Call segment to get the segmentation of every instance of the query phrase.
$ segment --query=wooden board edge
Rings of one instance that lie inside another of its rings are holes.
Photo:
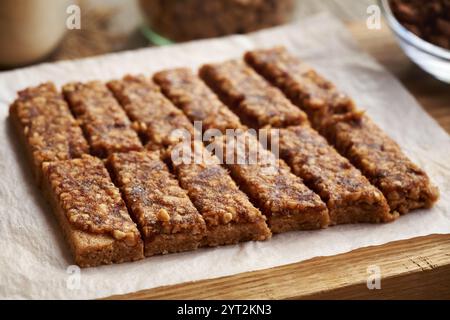
[[[450,284],[450,235],[431,235],[423,237],[393,242],[382,245],[362,248],[346,253],[333,256],[315,258],[297,263],[224,277],[161,287],[122,295],[111,296],[107,299],[296,299],[309,298],[313,299],[330,298],[353,298],[357,299],[368,298],[392,298],[401,284],[405,287],[399,289],[402,298],[419,296],[416,290],[422,290],[422,296],[432,296],[432,292],[448,293],[445,295],[450,298],[450,293],[443,284]],[[368,290],[367,285],[367,278],[372,275],[374,267],[379,267],[381,278],[381,290]]]

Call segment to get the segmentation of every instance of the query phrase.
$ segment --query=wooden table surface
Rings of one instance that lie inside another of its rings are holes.
[[[329,257],[319,257],[306,261],[260,271],[250,272],[214,279],[157,288],[119,296],[111,297],[115,299],[310,299],[425,299],[450,298],[450,235],[432,235],[424,237],[395,242],[380,246],[364,248],[347,253]],[[352,23],[347,26],[362,48],[371,54],[391,72],[398,77],[405,86],[423,106],[446,130],[450,133],[450,86],[432,78],[413,64],[402,52],[386,25],[377,31],[370,31],[361,23]],[[381,273],[381,290],[371,290],[367,289],[368,266],[379,266]]]
[[[320,257],[302,262],[264,270],[244,273],[210,280],[205,280],[141,291],[120,296],[114,296],[110,299],[408,299],[450,299],[450,235],[434,235],[431,236],[390,243],[382,246],[363,248],[347,253],[329,257]],[[381,289],[368,290],[367,283],[369,266],[379,266],[381,273]]]

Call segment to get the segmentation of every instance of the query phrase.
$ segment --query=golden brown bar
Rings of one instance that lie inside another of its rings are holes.
[[[332,83],[325,79],[310,67],[291,54],[283,47],[276,47],[274,48],[257,50],[245,53],[245,58],[246,62],[273,84],[280,88],[292,102],[306,112],[314,128],[318,129],[324,126],[335,115],[344,114],[355,110],[354,102],[346,95],[338,90]]]
[[[238,117],[225,106],[204,82],[188,68],[175,69],[162,71],[155,74],[153,79],[161,88],[163,92],[176,106],[182,110],[192,122],[197,121],[202,121],[203,130],[213,129],[217,129],[224,133],[226,129],[237,129],[243,127]]]
[[[345,116],[339,121],[335,121],[328,126],[325,133],[331,143],[344,155],[377,187],[382,191],[386,198],[392,211],[404,214],[414,209],[432,207],[439,197],[439,191],[431,182],[426,173],[409,159],[402,151],[398,144],[388,137],[367,115],[353,114]]]
[[[176,107],[163,95],[158,87],[150,80],[141,75],[137,76],[126,75],[122,80],[109,81],[108,86],[122,105],[128,115],[133,122],[139,133],[144,139],[148,148],[153,150],[167,147],[176,143],[183,139],[179,134],[180,129],[193,135],[194,130],[192,125],[183,112]]]
[[[219,159],[209,153],[200,142],[195,142],[190,145],[190,154],[181,159],[172,154],[171,160],[181,186],[188,191],[189,196],[198,210],[202,215],[207,225],[207,235],[203,241],[203,245],[214,246],[232,244],[244,241],[259,240],[265,240],[271,237],[271,232],[267,226],[265,217],[250,202],[247,196],[240,190],[224,168],[219,164]]]
[[[345,158],[340,155],[322,136],[309,126],[304,125],[280,129],[278,142],[280,155],[290,166],[295,174],[301,177],[306,185],[321,196],[322,200],[328,205],[331,224],[367,222],[386,222],[394,220],[398,215],[391,214],[389,207],[382,193],[376,188]]]
[[[307,121],[306,114],[294,106],[277,88],[273,87],[242,61],[240,60],[232,60],[217,64],[207,64],[201,67],[200,72],[201,77],[236,114],[240,117],[242,122],[252,128],[260,128],[268,126],[275,127],[283,127],[291,125],[297,125]]]
[[[66,238],[69,244],[76,262],[81,267],[90,267],[105,264],[118,263],[136,260],[143,258],[143,246],[138,229],[128,214],[127,209],[118,189],[113,184],[105,167],[100,159],[85,154],[82,158],[44,163],[43,167],[45,184],[44,190],[64,232]]]
[[[88,139],[93,154],[100,157],[105,157],[115,152],[124,152],[132,150],[141,150],[142,146],[136,132],[132,130],[130,122],[125,113],[104,84],[98,81],[92,81],[87,83],[70,83],[63,86],[63,92],[67,100],[72,111],[81,122],[85,133]]]
[[[255,137],[247,132],[243,132],[234,139],[230,139],[224,136],[215,139],[213,145],[216,151],[223,152],[223,156],[218,154],[219,158],[223,160],[230,170],[233,177],[244,192],[248,194],[253,203],[267,216],[269,226],[272,232],[277,233],[295,230],[303,230],[325,228],[329,222],[328,209],[318,196],[304,185],[301,179],[293,174],[285,163],[269,151],[263,148]]]
[[[350,98],[339,92],[333,84],[318,75],[314,71],[284,49],[280,47],[250,52],[245,55],[246,61],[267,78],[283,90],[292,101],[307,112],[314,127],[332,143],[340,153],[349,159],[369,180],[373,184],[383,192],[392,211],[403,214],[413,209],[431,207],[438,198],[438,190],[431,183],[426,173],[408,159],[397,144],[389,137],[368,117],[356,109]]]
[[[25,146],[28,154],[33,163],[33,172],[39,183],[40,183],[42,175],[42,163],[50,161],[64,160],[81,157],[84,154],[89,152],[89,148],[80,128],[70,112],[68,107],[62,96],[56,89],[53,83],[47,82],[35,87],[31,87],[18,92],[18,97],[10,107],[10,118],[19,135],[20,139]]]
[[[112,172],[114,179],[121,190],[130,211],[140,230],[144,240],[145,256],[149,256],[197,249],[202,239],[205,235],[205,222],[191,202],[186,193],[179,185],[177,181],[170,173],[167,167],[159,158],[159,152],[143,151],[139,152],[119,153],[111,155],[108,159],[108,165]]]

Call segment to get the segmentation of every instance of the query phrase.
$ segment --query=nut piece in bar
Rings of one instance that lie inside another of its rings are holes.
[[[148,79],[141,75],[137,76],[126,75],[122,80],[114,80],[109,82],[108,86],[114,94],[130,118],[133,122],[139,133],[144,139],[147,144],[147,148],[154,150],[160,149],[177,143],[185,138],[182,134],[187,133],[193,135],[194,129],[189,119],[162,94],[158,86]]]
[[[161,88],[164,94],[178,107],[182,110],[192,122],[200,120],[205,131],[209,129],[217,129],[224,133],[228,129],[238,129],[243,127],[239,119],[229,108],[225,106],[204,82],[188,68],[175,69],[162,71],[155,74],[153,79]]]
[[[327,139],[333,143],[338,151],[345,156],[384,194],[392,211],[404,214],[414,209],[431,207],[439,199],[439,190],[431,184],[430,180],[426,173],[409,159],[402,151],[400,147],[366,115],[354,114],[354,117],[344,117],[345,119],[331,123],[326,132]]]
[[[28,88],[19,92],[18,97],[10,107],[10,118],[22,142],[26,147],[27,152],[30,158],[33,162],[33,171],[39,183],[41,182],[42,174],[42,163],[49,161],[64,160],[80,157],[89,152],[89,148],[80,128],[70,112],[68,107],[62,96],[56,89],[53,83],[48,82],[35,87]]]
[[[144,240],[145,256],[149,256],[197,249],[202,239],[205,235],[205,222],[190,200],[186,192],[179,185],[177,181],[170,173],[165,163],[160,160],[159,152],[143,151],[139,152],[119,153],[111,155],[108,159],[108,165],[111,170],[115,180],[121,190],[130,211],[140,230]]]
[[[143,258],[143,246],[138,229],[128,214],[126,206],[120,195],[120,191],[113,184],[102,160],[88,155],[85,155],[78,159],[49,162],[43,163],[44,179],[45,183],[44,190],[51,204],[73,253],[76,263],[81,267],[90,267],[105,264],[118,263],[136,260]]]
[[[297,125],[308,121],[305,113],[293,105],[277,88],[273,87],[265,80],[249,67],[242,60],[231,60],[217,64],[208,64],[203,66],[200,70],[200,76],[236,114],[240,117],[244,124],[252,128],[260,128],[268,126],[273,127],[284,127],[292,125]]]
[[[253,135],[247,132],[243,132],[232,139],[228,136],[217,137],[212,144],[219,158],[224,160],[225,164],[230,170],[232,176],[244,192],[248,194],[251,200],[268,218],[268,225],[273,233],[277,233],[295,230],[304,230],[324,228],[329,224],[329,217],[327,208],[318,195],[313,192],[304,185],[301,179],[293,174],[285,163],[263,147]]]
[[[319,129],[322,127],[336,115],[343,114],[355,110],[354,102],[346,95],[342,93],[330,82],[321,76],[310,67],[291,54],[283,47],[276,47],[274,48],[257,50],[245,53],[245,58],[246,62],[273,84],[280,88],[292,102],[306,112],[314,128]]]
[[[207,228],[207,235],[202,244],[209,246],[214,246],[238,243],[242,241],[265,240],[271,237],[271,233],[266,223],[266,218],[250,202],[247,196],[239,189],[226,170],[219,164],[219,159],[208,152],[201,142],[196,141],[186,146],[187,153],[181,158],[172,150],[170,159],[181,185],[185,189],[194,204],[205,220]]]
[[[382,193],[376,188],[345,158],[340,155],[334,148],[329,145],[325,139],[308,125],[279,129],[278,140],[280,155],[292,169],[295,174],[301,177],[306,185],[321,196],[322,200],[327,204],[329,212],[331,224],[367,222],[385,222],[394,220],[398,215],[390,213],[389,207]]]
[[[97,156],[101,157],[105,157],[115,152],[124,152],[132,150],[141,150],[142,146],[136,132],[131,128],[131,124],[125,113],[106,86],[102,82],[96,81],[92,81],[87,83],[70,83],[63,86],[63,92],[67,100],[72,111],[81,122],[86,135],[90,144],[92,153]]]
[[[295,104],[304,109],[311,118],[312,125],[332,143],[340,153],[346,157],[383,193],[387,200],[392,212],[406,213],[413,209],[422,207],[426,208],[431,207],[438,198],[438,190],[431,183],[425,172],[410,161],[403,153],[398,145],[377,126],[362,112],[356,109],[351,99],[338,91],[334,85],[320,77],[312,70],[286,51],[286,49],[280,47],[271,49],[253,51],[246,54],[246,59],[248,63],[285,92]]]

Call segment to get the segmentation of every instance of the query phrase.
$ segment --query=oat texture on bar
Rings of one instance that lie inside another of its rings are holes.
[[[111,180],[102,160],[85,154],[82,158],[44,163],[43,167],[45,183],[45,191],[72,250],[76,263],[82,267],[87,267],[136,260],[143,257],[143,247],[139,232],[135,224],[130,217],[125,204],[118,189]]]
[[[277,47],[273,48],[257,50],[245,53],[245,61],[273,84],[280,88],[292,102],[298,106],[307,113],[310,121],[315,128],[320,128],[326,125],[329,120],[335,115],[346,113],[355,110],[354,102],[345,94],[341,92],[329,81],[324,78],[309,66],[301,61],[296,57],[292,55],[283,47]]]
[[[296,175],[300,176],[306,185],[319,194],[328,207],[331,224],[367,222],[385,222],[394,220],[398,215],[392,214],[382,193],[369,182],[347,159],[343,157],[316,131],[309,126],[305,125],[280,129],[278,143],[280,155],[288,164]]]
[[[382,191],[386,198],[392,211],[404,214],[414,209],[431,207],[439,198],[439,191],[431,182],[427,174],[404,154],[399,146],[366,115],[355,114],[351,116],[345,116],[342,120],[331,123],[326,130],[326,135],[339,151],[344,155],[376,186]]]
[[[141,75],[136,76],[128,75],[121,80],[110,81],[108,85],[125,110],[128,115],[133,122],[135,127],[144,139],[149,149],[155,150],[167,147],[175,144],[185,138],[186,134],[193,135],[194,131],[193,127],[189,119],[162,94],[158,86],[154,84],[151,80]]]
[[[171,162],[182,187],[188,191],[189,196],[198,210],[202,215],[207,225],[207,235],[203,241],[204,245],[213,246],[237,243],[243,241],[270,239],[271,233],[266,223],[266,219],[257,208],[252,205],[247,196],[240,190],[227,171],[220,164],[219,159],[208,152],[201,142],[197,141],[189,144],[185,150],[190,153],[181,158],[175,153],[171,155]]]
[[[90,144],[92,153],[97,156],[101,157],[105,157],[114,152],[124,152],[132,150],[138,150],[142,148],[139,138],[136,133],[131,127],[131,124],[125,113],[106,86],[101,81],[92,81],[85,83],[70,83],[63,86],[63,92],[67,100],[72,111],[81,122],[85,133]]]
[[[225,136],[214,139],[214,148],[219,155],[219,159],[223,158],[233,177],[244,192],[248,194],[253,203],[267,216],[270,229],[274,233],[296,230],[318,229],[326,227],[329,223],[328,209],[319,196],[304,185],[301,179],[293,174],[285,163],[263,147],[253,135],[247,132],[243,132],[231,140]]]
[[[119,153],[111,155],[108,159],[108,165],[112,172],[115,180],[122,192],[132,215],[137,223],[143,237],[146,256],[191,250],[196,250],[205,235],[205,222],[188,197],[186,191],[179,186],[178,182],[170,173],[165,163],[161,161],[159,152],[149,151]]]
[[[246,61],[269,80],[276,85],[298,106],[307,112],[313,126],[333,144],[339,152],[350,160],[375,186],[381,190],[387,200],[392,212],[406,213],[413,209],[430,207],[437,201],[439,194],[438,189],[432,185],[425,172],[409,160],[397,144],[388,136],[363,112],[357,109],[351,99],[340,91],[330,82],[326,80],[282,47],[249,52],[245,55]]]
[[[192,122],[201,121],[204,132],[209,129],[216,129],[223,133],[228,129],[239,129],[243,127],[239,119],[229,108],[225,106],[204,82],[188,68],[178,68],[159,72],[154,75],[153,79],[161,88],[164,94],[178,107],[182,110]]]
[[[305,113],[293,105],[277,88],[273,87],[265,80],[249,67],[242,60],[230,60],[225,62],[216,64],[205,64],[200,70],[201,77],[236,114],[240,117],[242,122],[252,128],[260,128],[268,126],[273,127],[283,127],[291,125],[297,125],[307,121],[307,117]]]
[[[31,87],[23,90],[18,93],[18,97],[13,103],[10,108],[10,117],[17,131],[19,138],[23,142],[30,157],[33,163],[33,171],[39,182],[40,182],[42,175],[41,167],[44,162],[77,158],[89,152],[89,148],[80,128],[70,112],[68,107],[62,96],[56,89],[53,83],[48,82],[35,87]]]

